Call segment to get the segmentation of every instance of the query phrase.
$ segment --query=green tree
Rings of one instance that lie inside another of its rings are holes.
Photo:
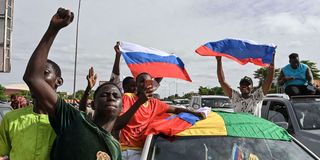
[[[259,80],[259,84],[257,88],[261,86],[263,81],[266,79],[268,72],[268,67],[260,67],[262,68],[258,68],[255,72],[254,70],[254,78]],[[273,83],[270,88],[269,93],[277,93],[278,89],[278,85]],[[278,77],[280,73],[280,69],[278,68],[276,69],[275,70],[274,78],[275,80],[277,76]]]
[[[67,92],[57,92],[58,96],[63,99],[67,99],[68,97],[68,96]]]
[[[199,95],[195,92],[189,92],[185,94],[181,97],[188,99],[191,99],[192,96]]]
[[[214,90],[208,87],[206,87],[200,86],[198,90],[198,93],[201,95],[214,95],[215,94]]]
[[[79,100],[83,97],[84,93],[84,90],[78,90],[77,92],[76,90],[75,98]]]
[[[8,98],[5,93],[5,87],[3,87],[0,83],[0,100],[3,101],[7,101],[7,97]]]
[[[222,89],[222,88],[217,86],[212,88],[200,86],[198,90],[198,94],[201,95],[224,95],[224,93]]]
[[[262,68],[258,68],[255,72],[254,70],[254,78],[259,80],[259,87],[266,78],[268,73],[268,68],[266,67],[260,67]],[[275,69],[275,71],[274,78],[278,77],[280,73],[280,69],[279,68]]]
[[[320,72],[316,65],[316,63],[308,60],[301,60],[300,62],[309,66],[309,68],[310,68],[313,75],[313,78],[316,79],[320,79]]]
[[[225,95],[223,91],[222,87],[221,87],[215,86],[217,87],[211,88],[211,89],[214,94],[215,92],[215,95]]]

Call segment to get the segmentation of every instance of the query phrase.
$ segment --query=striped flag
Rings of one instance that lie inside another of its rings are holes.
[[[120,42],[120,50],[124,58],[134,77],[135,77],[141,73],[145,72],[149,74],[153,77],[164,77],[177,78],[192,82],[185,68],[184,64],[180,58],[173,54],[166,53],[166,52],[151,48],[147,48],[133,43],[124,42]]]
[[[256,138],[269,139],[287,141],[291,141],[291,138],[284,128],[282,128],[267,120],[245,113],[238,113],[216,112],[211,112],[206,119],[197,122],[189,128],[175,135],[178,136],[230,136],[235,137]]]
[[[226,57],[239,63],[243,65],[248,63],[249,62],[259,66],[266,66],[272,62],[272,58],[274,53],[275,53],[276,46],[272,44],[259,44],[253,41],[248,40],[234,39],[226,39],[214,42],[210,42],[203,45],[196,49],[196,53],[197,53],[202,56],[221,56]]]

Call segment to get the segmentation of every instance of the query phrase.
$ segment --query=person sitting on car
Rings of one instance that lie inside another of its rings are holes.
[[[237,112],[247,112],[259,117],[261,116],[261,112],[262,102],[264,97],[268,92],[271,86],[274,74],[274,55],[272,61],[268,68],[268,74],[265,81],[263,82],[262,86],[257,89],[253,92],[253,82],[251,78],[246,76],[241,79],[239,84],[240,86],[239,88],[241,93],[231,88],[229,84],[225,81],[224,73],[222,67],[222,65],[221,56],[216,56],[217,64],[217,74],[219,82],[223,90],[225,95],[226,95],[230,98],[232,107],[233,106],[235,106],[234,111]]]
[[[280,74],[278,78],[278,83],[279,85],[283,85],[285,90],[285,93],[290,96],[302,95],[319,94],[319,89],[318,89],[312,85],[313,83],[313,76],[311,72],[311,69],[306,64],[300,63],[299,59],[299,55],[297,53],[293,53],[289,55],[289,64],[282,68]]]

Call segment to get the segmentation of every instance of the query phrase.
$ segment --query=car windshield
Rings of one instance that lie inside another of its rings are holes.
[[[202,98],[201,101],[201,106],[204,107],[219,108],[232,108],[232,106],[230,104],[230,100],[226,98]]]
[[[174,140],[168,140],[159,136],[156,138],[152,153],[149,159],[156,160],[179,160],[217,160],[226,159],[224,160],[233,159],[260,159],[277,160],[282,159],[299,160],[303,159],[305,160],[314,159],[309,155],[301,148],[293,142],[258,139],[227,137],[179,137]]]
[[[300,125],[302,129],[309,130],[311,130],[320,129],[320,100],[318,101],[312,101],[304,102],[306,101],[301,102],[297,102],[293,103],[293,107],[297,118]]]

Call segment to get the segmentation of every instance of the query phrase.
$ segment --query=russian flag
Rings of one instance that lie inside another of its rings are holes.
[[[134,77],[135,77],[141,73],[145,72],[149,74],[153,77],[166,77],[183,79],[192,82],[186,70],[185,69],[184,64],[180,58],[173,54],[166,53],[166,52],[151,48],[147,48],[133,43],[124,42],[120,42],[120,50],[124,58]]]
[[[221,56],[226,57],[239,63],[243,65],[248,63],[249,62],[259,66],[266,66],[272,62],[272,58],[274,53],[275,53],[276,46],[272,44],[259,44],[253,41],[248,40],[234,39],[225,39],[220,41],[205,43],[207,44],[200,46],[197,50],[196,48],[196,53],[197,53],[202,56]]]

